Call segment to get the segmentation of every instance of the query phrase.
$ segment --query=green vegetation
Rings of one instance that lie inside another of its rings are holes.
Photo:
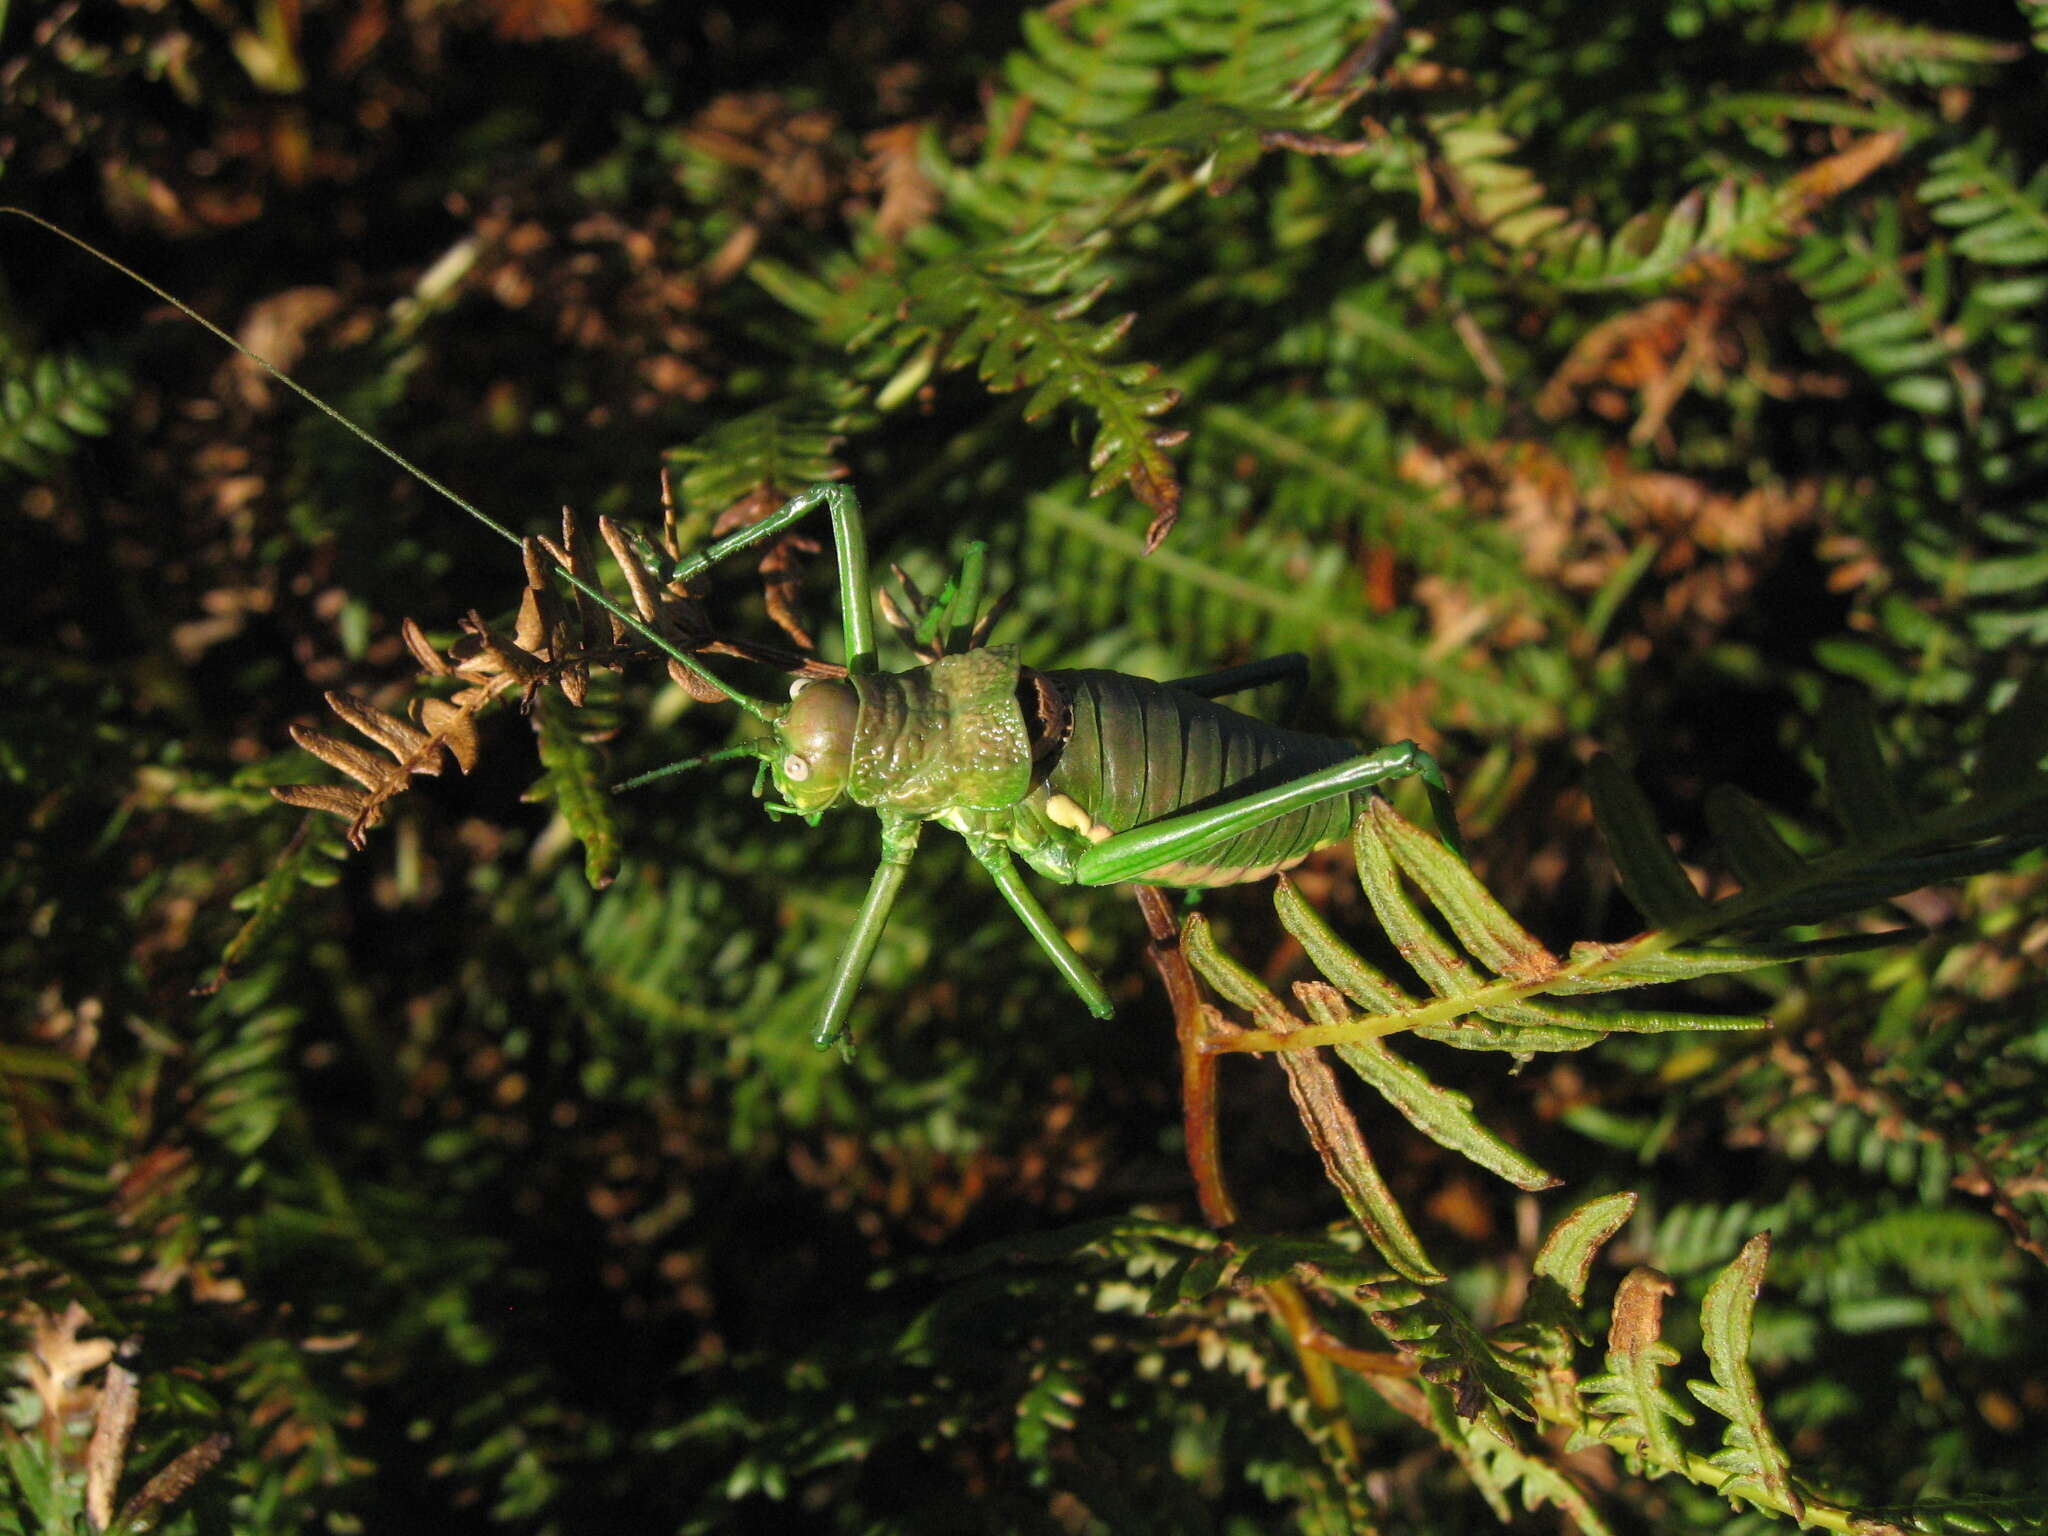
[[[875,556],[935,595],[976,539],[1025,662],[1176,677],[1299,648],[1314,672],[1295,724],[1369,743],[1414,737],[1451,771],[1471,868],[1387,807],[1290,876],[1140,915],[1119,892],[1037,888],[1119,1009],[1090,1019],[954,838],[926,841],[859,995],[850,1060],[808,1044],[832,962],[876,858],[871,817],[770,821],[737,761],[612,798],[610,783],[731,744],[746,726],[452,507],[137,287],[21,219],[0,219],[0,832],[0,1536],[79,1532],[1366,1531],[2048,1531],[2048,220],[2048,9],[1686,0],[1481,7],[1113,0],[1044,6],[661,7],[625,0],[202,0],[0,9],[0,200],[54,220],[175,291],[508,525],[564,539],[560,558],[612,590],[828,478],[859,487]],[[690,593],[643,593],[665,631],[765,694],[833,632],[830,560],[785,537]]]

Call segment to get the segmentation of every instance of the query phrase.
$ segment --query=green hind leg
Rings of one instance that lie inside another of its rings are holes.
[[[822,483],[802,491],[769,516],[679,561],[669,574],[669,581],[687,581],[726,557],[770,539],[821,505],[829,509],[837,558],[847,671],[854,673],[874,673],[877,669],[876,646],[865,532],[858,500],[851,487]]]
[[[1208,809],[1174,816],[1112,836],[1083,852],[1076,863],[1077,884],[1104,885],[1142,878],[1149,870],[1200,854],[1206,848],[1297,809],[1404,777],[1419,776],[1428,788],[1433,814],[1446,845],[1462,853],[1454,810],[1440,766],[1431,755],[1412,742],[1401,742],[1251,795]]]
[[[1165,685],[1212,699],[1275,682],[1283,682],[1289,685],[1281,714],[1291,713],[1307,688],[1309,661],[1304,653],[1290,652],[1203,674],[1168,681]]]

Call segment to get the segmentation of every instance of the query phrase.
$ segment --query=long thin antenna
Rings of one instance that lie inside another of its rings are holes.
[[[0,213],[19,217],[59,237],[118,272],[167,303],[380,454],[512,544],[524,547],[521,537],[383,441],[163,287],[88,242],[42,216],[16,206],[0,205]],[[764,723],[773,719],[760,702],[735,689],[593,584],[585,582],[568,570],[557,571],[561,578],[628,626],[634,632]]]
[[[669,764],[613,785],[610,793],[620,794],[658,780],[709,765],[741,758],[763,759],[773,744],[763,738]]]

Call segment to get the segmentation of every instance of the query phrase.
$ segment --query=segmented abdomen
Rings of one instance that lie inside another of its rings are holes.
[[[1176,813],[1209,807],[1355,757],[1360,749],[1346,742],[1275,727],[1183,690],[1116,672],[1090,669],[1046,673],[1071,710],[1071,732],[1047,780],[1049,791],[1071,798],[1097,823],[1120,833]],[[1360,797],[1343,795],[1277,818],[1143,876],[1147,881],[1176,886],[1218,886],[1256,879],[1296,863],[1308,853],[1347,834]]]

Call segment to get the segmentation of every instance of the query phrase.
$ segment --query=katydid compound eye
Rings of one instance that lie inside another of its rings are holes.
[[[837,802],[846,789],[860,714],[859,696],[854,685],[837,680],[797,679],[791,703],[775,728],[775,738],[783,755],[775,759],[786,800],[805,813],[822,810]]]

